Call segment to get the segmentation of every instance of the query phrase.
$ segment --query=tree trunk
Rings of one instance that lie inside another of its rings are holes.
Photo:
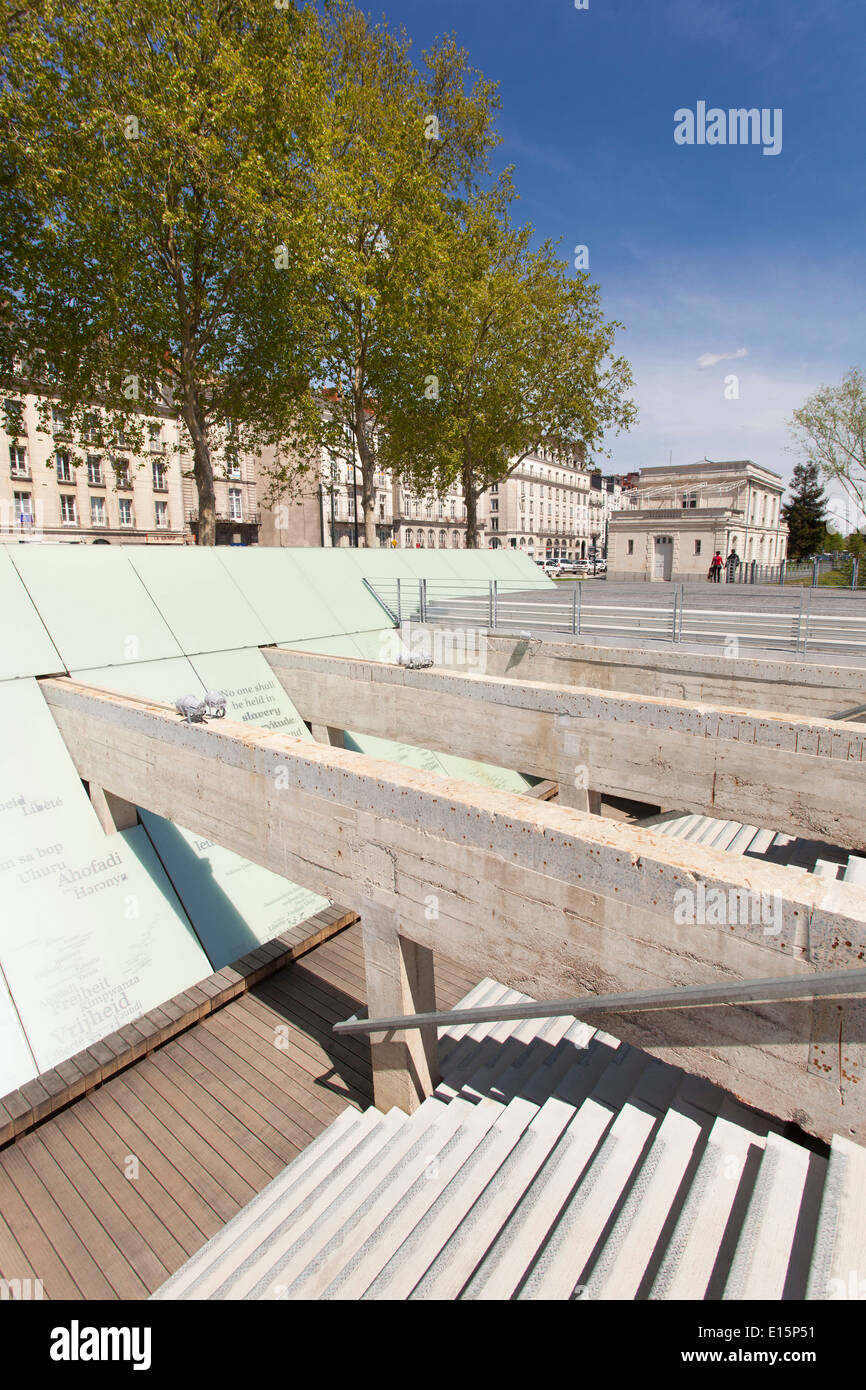
[[[471,467],[464,465],[462,478],[464,498],[466,509],[466,548],[478,548],[477,507],[478,494],[475,490]]]
[[[213,467],[206,426],[194,386],[185,388],[182,414],[192,442],[194,459],[193,474],[197,489],[198,503],[198,524],[197,545],[214,546],[216,542],[215,525],[216,517]]]
[[[374,482],[376,467],[375,456],[369,444],[367,432],[367,422],[362,399],[356,395],[354,404],[355,418],[355,433],[358,451],[361,462],[362,486],[362,502],[364,514],[364,529],[365,545],[369,548],[378,548],[379,542],[376,526],[376,493]]]

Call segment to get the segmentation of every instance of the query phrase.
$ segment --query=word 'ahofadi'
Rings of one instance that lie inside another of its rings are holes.
[[[695,112],[688,108],[679,108],[674,115],[675,124],[674,139],[678,145],[731,145],[762,144],[764,155],[778,155],[782,149],[782,108],[741,108],[725,110],[720,108],[707,109],[706,102],[698,100]]]

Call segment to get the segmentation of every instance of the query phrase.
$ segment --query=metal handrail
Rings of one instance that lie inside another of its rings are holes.
[[[772,977],[745,982],[633,991],[618,994],[594,995],[553,1001],[479,1007],[367,1019],[353,1018],[332,1025],[335,1033],[356,1034],[410,1030],[431,1025],[442,1026],[474,1023],[573,1016],[581,1019],[588,1014],[638,1012],[670,1008],[688,1008],[727,1004],[739,1005],[866,994],[866,967],[849,970],[826,972],[804,977]]]

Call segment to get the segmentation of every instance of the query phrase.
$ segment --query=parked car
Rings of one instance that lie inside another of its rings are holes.
[[[580,572],[579,566],[579,562],[571,561],[561,561],[559,567],[560,574],[575,574]]]

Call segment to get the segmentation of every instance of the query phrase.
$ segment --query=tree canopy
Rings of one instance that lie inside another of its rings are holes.
[[[861,526],[866,509],[866,376],[857,368],[851,368],[837,386],[822,386],[808,397],[789,423],[796,447],[809,464],[820,470],[826,478],[838,482],[853,507],[852,525]]]

